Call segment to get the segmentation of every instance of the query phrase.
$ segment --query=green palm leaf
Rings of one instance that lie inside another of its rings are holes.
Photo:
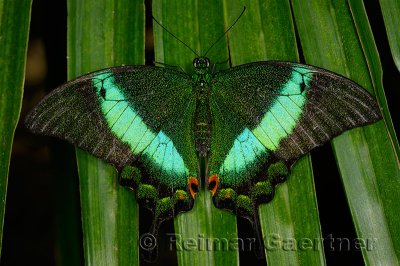
[[[198,246],[194,248],[181,248],[177,244],[177,257],[180,265],[202,265],[213,264],[217,265],[226,264],[233,265],[238,263],[238,255],[237,250],[231,249],[224,244],[224,239],[231,240],[237,238],[236,219],[232,214],[215,208],[212,202],[211,193],[203,188],[200,193],[196,195],[195,205],[192,211],[178,216],[175,220],[175,233],[185,241],[196,241],[200,238],[211,239],[217,239],[214,241],[221,241],[221,249],[217,246],[211,253],[206,247]],[[214,1],[186,1],[184,6],[176,3],[154,1],[153,6],[153,15],[166,27],[189,46],[196,50],[198,54],[203,54],[210,46],[224,31],[224,20],[221,3]],[[183,67],[186,71],[191,71],[193,67],[191,63],[195,55],[188,49],[172,37],[159,26],[154,24],[153,28],[155,40],[155,61],[170,65]],[[228,55],[226,44],[222,40],[211,50],[208,56],[217,62],[227,61]],[[209,10],[206,12],[197,12],[202,10]]]
[[[324,263],[323,244],[318,240],[322,238],[320,228],[310,157],[308,154],[298,162],[294,168],[292,173],[286,182],[278,186],[275,196],[271,203],[260,206],[259,211],[263,232],[268,264],[287,264],[294,265],[304,263],[316,265]],[[240,9],[242,3],[248,7],[247,14],[230,33],[231,54],[233,64],[239,64],[267,60],[276,60],[299,61],[295,35],[289,1],[266,1],[259,5],[255,5],[250,2],[232,4],[232,1],[226,1],[230,11]],[[300,245],[319,247],[304,249],[300,252],[287,252],[294,243],[295,247],[300,239]],[[289,247],[282,247],[286,241]]]
[[[109,165],[81,150],[77,150],[78,167],[80,178],[80,184],[85,261],[87,265],[137,265],[139,258],[138,253],[138,207],[132,192],[123,187],[118,185],[116,171]],[[129,64],[144,64],[144,3],[128,1],[79,1],[69,0],[68,5],[68,70],[70,79],[89,71],[114,65]]]
[[[359,238],[364,240],[378,238],[381,246],[372,250],[362,249],[364,259],[367,264],[381,263],[391,265],[397,261],[399,240],[398,221],[397,214],[399,210],[398,199],[399,195],[400,175],[396,150],[398,150],[397,142],[387,130],[390,126],[391,122],[386,115],[385,120],[369,126],[351,130],[334,139],[333,145],[356,230]],[[349,77],[356,81],[371,92],[377,91],[383,112],[387,112],[387,106],[383,104],[384,98],[381,85],[374,88],[371,79],[371,73],[373,78],[379,70],[368,67],[380,62],[371,62],[371,54],[366,54],[366,50],[374,52],[374,44],[368,26],[362,3],[355,1],[323,1],[293,1],[293,9],[302,47],[306,61],[312,64],[316,64]],[[372,46],[373,49],[365,49]]]
[[[19,117],[21,106],[25,73],[25,68],[31,10],[31,5],[32,1],[28,0],[24,1],[5,1],[1,0],[0,3],[0,197],[1,201],[0,212],[0,238],[2,240],[4,213],[7,189],[9,165],[12,146],[14,133]],[[0,241],[0,250],[1,248],[1,240]]]

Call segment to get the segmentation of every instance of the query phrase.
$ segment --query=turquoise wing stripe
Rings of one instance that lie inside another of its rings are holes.
[[[288,134],[292,129],[294,124],[296,124],[296,120],[295,119],[279,101],[278,100],[271,111],[270,111],[272,115],[280,126],[282,128],[283,128],[285,134]]]
[[[165,152],[167,145],[168,144],[162,143],[159,138],[164,136],[157,136],[153,141],[151,144],[151,150],[150,148],[151,153],[148,154],[146,148],[143,153],[145,155],[146,155],[159,166],[163,170],[162,168],[164,160]]]
[[[164,158],[162,166],[162,169],[171,169],[172,172],[174,168],[174,164],[172,156],[173,152],[173,146],[172,141],[169,141],[166,145],[164,153]]]
[[[175,148],[173,148],[172,151],[173,157],[172,155],[173,166],[174,172],[179,173],[187,173],[188,171],[183,163],[182,163],[183,161],[181,157]]]
[[[263,118],[260,124],[253,132],[258,139],[270,150],[274,150],[278,147],[280,139],[284,138],[287,134],[273,114],[272,111],[268,111]],[[258,135],[259,133],[260,132],[264,133],[264,135],[262,136]],[[276,109],[276,104],[272,107]],[[266,139],[266,142],[264,142],[264,139]],[[257,129],[261,129],[262,130],[257,130]]]
[[[170,138],[163,133],[163,131],[160,131],[157,136],[153,140],[149,146],[143,151],[143,155],[145,155],[157,164],[161,169],[169,174],[176,174],[182,176],[188,176],[189,172],[185,165],[183,160],[174,146]],[[173,154],[175,156],[170,156]]]
[[[232,150],[231,150],[227,157],[226,157],[222,166],[222,169],[219,171],[222,173],[230,173],[228,172],[232,171],[236,170],[235,163],[235,156],[234,158],[233,154]]]
[[[125,143],[128,144],[134,154],[138,154],[143,151],[144,148],[147,147],[156,136],[154,133],[149,130],[132,106],[130,106],[119,86],[115,84],[115,80],[111,71],[107,71],[101,74],[100,74],[93,79],[93,84],[97,90],[98,95],[102,112],[103,113],[108,125],[113,133]],[[102,96],[102,89],[104,89],[105,97]]]
[[[130,146],[133,152],[137,154],[141,153],[151,142],[155,137],[154,133],[148,128],[146,126],[142,120],[139,116],[136,116],[134,120],[131,123],[128,129],[125,134],[121,138],[123,142],[130,143]]]
[[[253,168],[252,166],[256,164],[259,160],[267,155],[267,149],[263,145],[254,135],[247,127],[239,135],[235,140],[233,146],[230,150],[224,161],[224,162],[219,170],[220,177],[222,178],[223,182],[229,185],[235,185],[234,182],[242,182],[246,178],[250,177],[250,175],[238,175],[243,171],[249,170]]]
[[[299,67],[294,67],[292,71],[291,77],[282,87],[279,93],[280,95],[276,97],[272,105],[263,117],[259,125],[255,128],[252,131],[256,137],[260,140],[263,145],[270,150],[274,151],[278,148],[281,141],[293,132],[296,125],[302,114],[306,101],[306,89],[302,90],[302,85],[304,82],[305,88],[309,87],[312,79],[312,74],[306,69]]]
[[[235,161],[235,169],[237,173],[241,172],[246,166],[245,159],[241,145],[237,138],[234,142],[233,148],[231,150],[233,155],[234,155],[233,157]]]
[[[219,173],[224,182],[232,185],[236,182],[242,182],[251,176],[251,173],[245,174],[238,174],[247,170],[249,173],[253,169],[257,169],[256,164],[266,159],[269,152],[277,150],[281,141],[292,133],[303,112],[303,109],[306,103],[306,88],[310,86],[312,75],[309,70],[299,67],[293,67],[290,79],[281,87],[275,99],[262,118],[258,126],[251,130],[245,128],[234,141],[232,146],[219,170]]]
[[[136,115],[132,116],[126,115],[126,112],[130,112],[128,110],[128,105],[126,102],[126,106],[124,110],[117,119],[115,123],[113,125],[111,129],[113,131],[120,132],[127,132],[130,126],[134,120],[137,116]],[[123,138],[127,135],[124,133],[121,137],[121,139],[125,139]]]
[[[189,177],[189,172],[182,158],[174,146],[170,138],[160,131],[147,148],[143,152],[143,156],[148,160],[152,161],[161,170],[162,174],[159,178],[166,183],[171,185],[174,184],[181,186],[186,186],[187,179],[179,177]]]
[[[116,83],[112,72],[109,70],[99,74],[93,78],[93,84],[96,89],[100,104],[101,110],[110,129],[121,141],[128,144],[134,155],[143,154],[145,159],[150,162],[164,174],[161,178],[167,183],[178,182],[173,178],[180,177],[188,177],[189,172],[181,156],[173,144],[172,140],[162,131],[155,133],[147,126],[132,105],[129,104],[129,100],[125,97],[124,93]],[[185,183],[187,179],[183,179]]]
[[[285,111],[289,113],[293,119],[302,113],[301,104],[302,99],[300,99],[304,96],[298,95],[294,95],[296,96],[281,97],[280,96],[278,100],[277,98],[277,102],[281,104],[280,105],[284,107]],[[300,107],[299,105],[300,102]]]
[[[254,162],[259,156],[263,155],[266,151],[265,147],[264,147],[261,143],[248,128],[245,128],[241,134],[240,134],[235,142],[239,143],[242,151],[242,156],[244,159],[244,161],[240,161],[241,165],[240,163],[242,169],[248,165]]]

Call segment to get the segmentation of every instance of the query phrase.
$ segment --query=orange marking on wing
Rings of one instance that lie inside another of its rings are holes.
[[[211,192],[213,197],[216,192],[218,188],[218,186],[219,178],[217,174],[214,174],[210,176],[208,180],[208,188]]]
[[[190,177],[188,180],[188,185],[189,191],[193,199],[194,199],[195,196],[198,191],[198,179],[194,177]]]

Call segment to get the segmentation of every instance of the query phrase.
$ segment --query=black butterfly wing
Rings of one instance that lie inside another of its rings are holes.
[[[215,74],[212,81],[210,102],[212,115],[213,126],[209,164],[209,188],[213,191],[216,207],[234,209],[239,215],[252,216],[257,205],[272,198],[274,187],[289,171],[291,166],[299,157],[348,129],[377,121],[381,118],[380,111],[375,101],[367,91],[348,79],[328,71],[311,66],[286,62],[271,61],[253,63],[239,66]]]
[[[165,198],[171,201],[173,207],[178,197],[185,209],[190,209],[193,202],[191,192],[188,186],[188,180],[197,181],[197,160],[193,137],[193,114],[195,106],[190,83],[190,77],[184,73],[172,69],[144,66],[126,66],[107,69],[91,73],[69,82],[58,88],[45,98],[39,104],[27,117],[26,124],[29,129],[36,133],[53,136],[66,140],[102,159],[113,164],[120,170],[128,165],[133,165],[139,168],[142,176],[138,183],[133,184],[145,200],[151,199],[148,207],[155,210],[161,199]]]

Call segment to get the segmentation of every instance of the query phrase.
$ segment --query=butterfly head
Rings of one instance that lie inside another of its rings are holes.
[[[197,74],[206,74],[210,65],[210,59],[206,57],[198,57],[193,60],[193,66],[195,67]]]

